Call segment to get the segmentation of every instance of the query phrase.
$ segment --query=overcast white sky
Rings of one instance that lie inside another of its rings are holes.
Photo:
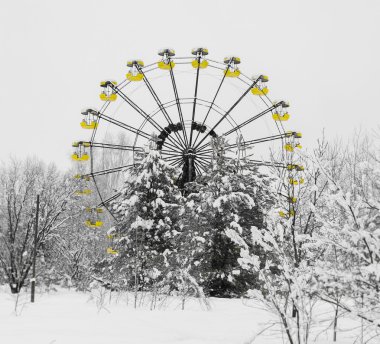
[[[269,75],[271,92],[275,99],[282,98],[289,100],[292,106],[292,127],[304,132],[306,146],[310,146],[325,127],[328,137],[342,136],[347,137],[358,127],[371,129],[380,123],[378,100],[380,92],[380,0],[269,1],[244,0],[162,1],[101,1],[59,0],[9,1],[1,0],[0,5],[0,100],[1,104],[0,159],[5,159],[11,154],[20,157],[36,155],[47,161],[54,161],[61,167],[69,166],[70,145],[73,140],[83,137],[83,132],[79,126],[81,109],[89,104],[98,107],[99,80],[110,77],[120,81],[126,73],[126,59],[137,56],[148,62],[156,61],[158,48],[167,46],[175,48],[178,55],[188,56],[191,48],[201,45],[208,47],[211,57],[221,60],[226,55],[235,54],[242,58],[241,69],[249,75],[260,70]]]

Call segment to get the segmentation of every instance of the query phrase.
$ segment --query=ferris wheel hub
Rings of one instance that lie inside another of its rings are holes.
[[[183,155],[184,158],[195,157],[196,155],[196,150],[193,148],[188,148],[184,150]]]

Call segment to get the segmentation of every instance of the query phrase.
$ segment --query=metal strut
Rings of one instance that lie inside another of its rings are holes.
[[[223,72],[223,77],[219,85],[215,95],[211,103],[207,113],[202,123],[202,127],[204,125],[214,104],[217,97],[226,77],[226,73],[229,69],[231,64],[231,59],[227,66],[226,72],[224,74]],[[194,141],[194,145],[195,145],[197,141],[200,134],[200,132],[199,131]]]
[[[179,116],[181,124],[182,124],[184,134],[184,138],[186,146],[188,146],[188,143],[187,132],[186,132],[184,120],[181,106],[180,104],[178,92],[175,79],[171,62],[171,59],[169,59],[170,73],[173,89],[177,106]]]
[[[201,140],[194,148],[200,147],[199,146],[200,144],[205,141],[205,139],[209,136],[211,132],[215,132],[214,131],[218,125],[222,122],[241,101],[252,88],[256,85],[259,80],[260,79],[256,79],[250,86],[239,98],[231,107],[222,117],[214,126]]]
[[[155,127],[160,132],[164,130],[160,125],[143,110],[127,96],[120,90],[119,90],[117,86],[113,85],[111,86],[113,90],[126,102],[137,112],[147,121]],[[175,147],[181,151],[183,149],[180,144],[171,137],[169,135],[168,138],[172,143]]]
[[[136,65],[137,70],[143,75],[143,80],[149,91],[156,102],[162,113],[169,124],[173,124],[173,123],[168,113],[162,103],[157,94],[154,90],[145,74],[142,70],[140,66]],[[177,142],[185,149],[186,145],[181,136],[176,132],[175,133],[175,134],[179,141]]]
[[[198,63],[197,70],[195,87],[194,96],[193,106],[192,117],[191,127],[190,136],[189,149],[192,145],[193,129],[193,124],[195,117],[195,113],[197,98],[198,86],[199,78],[200,62],[201,56],[198,56],[197,59],[198,59]]]

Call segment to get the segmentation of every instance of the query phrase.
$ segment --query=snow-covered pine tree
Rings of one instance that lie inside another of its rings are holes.
[[[266,214],[273,204],[271,188],[271,178],[258,172],[256,168],[245,166],[240,162],[226,158],[223,153],[223,149],[217,149],[218,153],[213,167],[200,177],[195,182],[188,185],[187,200],[188,217],[193,218],[191,222],[186,220],[183,225],[185,231],[195,231],[194,240],[198,241],[198,247],[194,254],[194,263],[198,265],[196,269],[198,281],[209,295],[226,297],[239,296],[252,287],[258,287],[255,274],[240,268],[238,261],[240,254],[240,248],[231,240],[227,234],[231,229],[238,231],[243,238],[249,238],[251,226],[264,227]],[[251,245],[250,250],[260,256],[264,263],[265,255],[259,246]],[[223,142],[216,143],[222,146]]]
[[[176,237],[179,233],[178,221],[180,212],[180,205],[182,196],[180,190],[176,187],[175,182],[178,178],[179,172],[161,159],[158,151],[151,150],[144,160],[126,173],[126,179],[120,199],[112,205],[114,214],[118,221],[117,225],[108,232],[109,236],[113,238],[113,249],[118,253],[108,260],[109,266],[104,268],[113,277],[111,282],[115,284],[115,276],[119,287],[136,288],[140,290],[154,290],[169,283],[167,279],[169,267],[167,263],[168,256],[173,250],[173,245]]]

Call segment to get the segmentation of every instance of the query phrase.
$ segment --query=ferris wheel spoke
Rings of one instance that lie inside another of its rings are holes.
[[[172,150],[161,149],[160,153],[165,155],[166,153],[167,155],[170,154],[175,155],[182,156],[182,152],[177,151],[173,152]]]
[[[248,148],[253,145],[257,144],[262,143],[273,141],[287,137],[289,137],[289,134],[285,133],[283,134],[279,134],[266,137],[257,139],[249,140],[242,143],[240,144],[241,148]],[[212,148],[208,149],[204,149],[210,144],[207,144],[207,146],[205,145],[198,150],[200,154],[212,152],[213,150]],[[232,145],[227,145],[226,144],[225,149],[231,148],[235,148],[239,146],[238,144],[230,144]]]
[[[204,163],[208,164],[210,162],[209,159],[211,159],[211,155],[210,157],[203,157],[197,156],[196,160],[197,160]]]
[[[214,104],[216,99],[223,84],[227,73],[225,73],[227,72],[223,73],[223,77],[220,83],[212,101],[205,117],[202,123],[202,127],[204,125]],[[200,133],[201,132],[198,132],[196,137],[194,141],[194,145],[196,145],[196,143],[199,137]],[[227,66],[226,72],[227,71],[228,71],[230,67],[230,62]]]
[[[285,137],[289,137],[289,135],[285,133],[286,134],[282,134],[274,135],[258,139],[249,140],[241,144],[241,147],[244,148],[251,147],[249,146],[255,145],[261,143],[269,142],[277,140],[281,140],[285,138]],[[238,144],[234,144],[229,146],[227,146],[233,148],[238,146]]]
[[[189,147],[193,146],[192,145],[192,140],[194,128],[193,127],[193,123],[195,118],[195,114],[197,99],[198,86],[199,80],[200,62],[201,56],[197,57],[198,61],[197,68],[196,79],[194,95],[193,107],[192,114],[192,118],[190,136]]]
[[[268,161],[252,159],[244,158],[239,159],[231,157],[225,157],[225,159],[230,160],[240,160],[246,163],[247,165],[251,166],[265,166],[270,167],[287,168],[287,166],[280,162],[272,161]]]
[[[183,128],[184,138],[186,146],[188,145],[188,141],[187,134],[185,127],[184,119],[183,116],[182,109],[180,104],[178,92],[174,75],[172,65],[169,60],[170,72],[170,73],[173,89],[174,93],[178,111],[179,117]]]
[[[213,155],[211,154],[212,150],[211,152],[207,151],[208,152],[197,152],[196,156],[198,156],[202,157],[202,156],[206,157],[210,157]]]
[[[173,162],[169,162],[169,166],[170,165],[177,168],[181,167],[184,163],[183,159],[179,160],[181,161]]]
[[[119,172],[125,169],[126,170],[138,165],[139,164],[129,164],[131,165],[126,165],[118,167],[107,169],[102,170],[98,171],[93,171],[90,173],[82,176],[82,178],[88,177],[90,176],[94,177],[95,176],[107,175],[107,174]]]
[[[157,94],[152,86],[149,81],[146,75],[143,71],[140,66],[137,66],[138,71],[143,75],[143,80],[149,91],[160,109],[160,110],[169,124],[174,124],[171,119],[171,118],[166,110]],[[179,132],[175,132],[176,137],[180,141],[178,141],[182,146],[184,149],[186,145],[182,138],[178,133]],[[183,130],[185,129],[184,127]]]
[[[178,169],[183,169],[184,161],[181,161],[183,162],[178,162],[180,163],[174,165],[172,166]],[[182,172],[179,177],[179,180],[183,178],[183,172]]]
[[[203,167],[204,171],[205,170],[208,168],[209,162],[206,163],[200,160],[197,160],[198,164]]]
[[[205,166],[204,168],[201,164],[200,164],[197,162],[195,162],[195,166],[198,170],[200,176],[202,173],[201,171],[206,172]]]
[[[194,164],[195,169],[197,174],[200,175],[202,174],[201,170],[197,164]]]
[[[121,192],[117,192],[119,193],[116,193],[112,196],[98,204],[96,207],[97,208],[105,206],[103,207],[105,207],[110,203],[116,199],[121,196]]]
[[[125,151],[140,152],[144,152],[144,148],[143,147],[139,147],[127,145],[120,145],[105,143],[99,143],[94,142],[90,143],[92,147],[99,148],[108,149],[112,149]]]
[[[174,161],[181,160],[183,159],[182,155],[181,157],[163,157],[162,159],[166,161]]]
[[[223,136],[227,136],[236,131],[247,125],[268,113],[272,111],[278,107],[281,106],[281,102],[277,103],[278,104],[273,105],[267,109],[249,119],[223,134]]]
[[[96,124],[94,130],[92,131],[91,140],[92,141],[94,140],[97,130],[100,120],[100,117],[97,117],[96,120]],[[100,110],[100,112],[101,112],[105,111],[108,107],[110,103],[111,102],[106,102],[108,103],[103,104]],[[95,115],[97,114],[95,113],[94,113]]]
[[[222,117],[214,126],[200,141],[194,148],[195,148],[199,147],[201,143],[205,141],[205,140],[217,127],[232,111],[235,108],[257,83],[259,80],[260,79],[256,79],[247,89],[239,98],[230,108]]]
[[[240,159],[249,165],[263,166],[274,167],[286,168],[287,166],[282,163],[269,161],[256,160],[250,159]]]
[[[94,184],[96,189],[102,205],[98,206],[101,207],[99,206],[104,206],[113,218],[116,220],[115,216],[114,216],[110,210],[107,205],[109,203],[105,203],[101,194],[95,177],[92,177],[93,181]]]
[[[162,160],[163,158],[164,160],[168,158],[182,158],[182,155],[178,154],[163,154],[161,153]]]
[[[119,127],[127,130],[135,134],[141,135],[142,136],[148,139],[151,137],[150,135],[139,129],[137,129],[125,123],[112,118],[113,117],[110,117],[101,112],[98,112],[94,115],[97,116],[99,120],[100,118],[105,120],[106,121]]]
[[[178,153],[181,154],[182,154],[182,150],[183,151],[180,147],[179,149],[178,146],[176,146],[170,143],[165,141],[164,146],[170,147],[173,151]]]
[[[164,131],[164,129],[150,116],[135,103],[115,85],[112,85],[113,90],[128,104],[138,113],[148,122],[153,126],[159,131]],[[178,141],[174,140],[170,135],[167,138],[171,141],[174,146],[181,150],[182,149],[181,145]]]

